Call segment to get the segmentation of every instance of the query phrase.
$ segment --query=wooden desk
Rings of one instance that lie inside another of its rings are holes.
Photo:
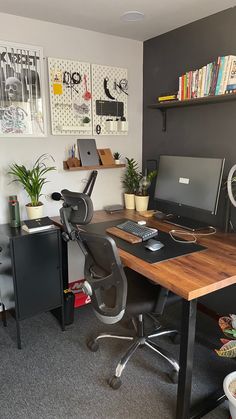
[[[175,258],[170,260],[155,264],[150,264],[120,249],[119,253],[124,264],[136,271],[141,273],[153,281],[167,288],[188,301],[195,299],[217,290],[236,283],[236,235],[223,233],[218,233],[211,236],[203,236],[198,238],[198,243],[208,248],[202,252],[198,252]],[[139,214],[132,210],[124,210],[126,211],[111,214],[107,214],[103,211],[96,211],[91,223],[107,221],[114,219],[129,218],[135,220],[143,220],[147,221],[147,225],[161,230],[167,232],[176,227],[170,225],[153,219],[141,217]]]
[[[167,288],[183,298],[182,317],[181,324],[182,328],[180,352],[180,371],[179,375],[177,399],[176,419],[185,419],[201,417],[217,405],[224,400],[223,392],[211,400],[201,403],[199,411],[199,406],[194,411],[190,410],[193,357],[195,337],[197,302],[197,298],[236,283],[236,235],[217,232],[216,235],[199,237],[198,242],[208,248],[201,252],[197,252],[158,263],[150,264],[119,248],[119,253],[123,263],[132,269],[142,274],[155,283]],[[103,211],[95,211],[92,223],[102,222],[116,219],[127,218],[135,220],[146,220],[148,226],[157,228],[163,231],[168,232],[173,228],[169,225],[152,219],[142,217],[133,210],[124,210],[126,211],[110,214],[108,214]]]

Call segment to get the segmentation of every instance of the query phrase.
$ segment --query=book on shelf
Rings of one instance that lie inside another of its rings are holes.
[[[159,95],[157,99],[158,101],[159,102],[164,102],[168,101],[177,100],[177,93],[172,93],[174,94],[168,94],[160,96]]]
[[[189,71],[179,77],[179,81],[178,100],[183,100],[192,99],[210,96],[216,96],[231,93],[236,93],[236,56],[232,55],[226,56],[219,56],[216,61],[209,63],[198,69]]]
[[[226,86],[226,93],[235,93],[236,91],[236,56],[232,56],[231,63],[230,61],[230,66],[228,78]]]
[[[48,230],[56,228],[52,220],[48,217],[43,217],[41,218],[30,220],[25,220],[23,226],[22,224],[22,229],[27,232],[30,233],[38,232]]]

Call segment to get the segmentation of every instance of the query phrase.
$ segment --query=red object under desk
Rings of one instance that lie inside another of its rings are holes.
[[[80,280],[79,280],[69,283],[69,289],[71,289],[75,296],[74,308],[77,308],[87,304],[91,302],[91,298],[82,291],[80,289],[79,292],[76,292],[81,284],[81,283],[85,281],[82,279]]]

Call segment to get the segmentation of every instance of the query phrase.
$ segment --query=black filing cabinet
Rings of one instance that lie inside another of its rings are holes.
[[[61,309],[62,328],[64,331],[64,317],[63,294],[62,271],[62,262],[61,233],[58,227],[54,229],[30,234],[26,233],[20,229],[15,229],[11,228],[7,225],[0,225],[0,246],[3,250],[0,254],[0,286],[3,280],[3,287],[8,287],[7,297],[11,299],[11,291],[12,289],[13,311],[16,320],[18,348],[21,348],[20,326],[19,322],[22,320],[43,312],[55,309]]]

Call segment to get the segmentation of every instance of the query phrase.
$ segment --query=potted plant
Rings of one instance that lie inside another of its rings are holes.
[[[27,214],[29,219],[41,218],[43,213],[43,203],[39,200],[42,195],[42,189],[44,185],[48,182],[45,176],[49,171],[56,170],[55,166],[47,166],[46,161],[50,158],[54,161],[53,157],[46,154],[43,154],[37,159],[31,169],[19,164],[15,163],[10,166],[8,174],[12,175],[14,177],[13,181],[18,182],[21,184],[28,195],[31,201],[26,205]]]
[[[135,209],[135,199],[134,197],[137,190],[139,186],[140,174],[138,170],[138,163],[132,158],[130,159],[126,157],[126,163],[127,161],[126,170],[122,179],[122,183],[125,191],[124,195],[125,205],[126,209]]]
[[[115,162],[115,164],[120,164],[120,158],[121,156],[119,152],[115,152],[113,155]]]
[[[219,320],[219,325],[221,329],[227,338],[228,339],[220,339],[223,345],[220,349],[214,351],[220,356],[225,357],[236,358],[236,315],[231,315],[228,317],[221,317]],[[229,407],[232,419],[236,419],[236,371],[233,371],[225,377],[223,384],[225,394],[229,401]]]
[[[150,187],[152,180],[156,177],[157,173],[157,171],[152,171],[147,174],[147,170],[145,170],[145,175],[140,174],[139,186],[135,194],[135,202],[136,210],[139,212],[146,211],[148,207],[149,197],[148,192],[148,188]]]

